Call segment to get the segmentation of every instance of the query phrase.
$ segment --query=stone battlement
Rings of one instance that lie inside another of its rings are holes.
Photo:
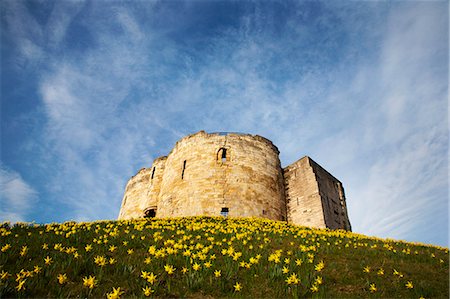
[[[341,182],[307,156],[282,169],[279,158],[279,150],[269,139],[256,135],[226,132],[208,133],[202,131],[181,138],[168,155],[154,159],[152,167],[141,169],[127,184],[118,219],[125,219],[145,217],[159,217],[196,216],[200,215],[213,216],[221,215],[225,216],[260,217],[291,222],[295,224],[318,227],[338,228],[351,230],[348,218],[344,192]]]

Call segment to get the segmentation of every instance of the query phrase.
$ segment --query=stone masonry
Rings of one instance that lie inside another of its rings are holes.
[[[287,221],[294,224],[323,228],[351,230],[342,183],[310,158],[305,157],[282,169],[277,148],[270,140],[257,135],[233,133],[208,133],[201,131],[180,139],[168,155],[154,160],[152,167],[141,169],[127,184],[118,219],[128,219],[146,217],[212,216],[262,217],[274,220]]]

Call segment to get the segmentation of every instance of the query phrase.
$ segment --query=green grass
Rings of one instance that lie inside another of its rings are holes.
[[[104,297],[117,298],[119,293],[123,298],[144,297],[145,287],[151,293],[150,297],[232,297],[277,298],[330,297],[449,298],[449,260],[448,249],[434,246],[373,238],[343,231],[311,229],[263,219],[247,218],[227,218],[189,217],[185,218],[53,224],[45,225],[18,224],[11,227],[4,223],[0,229],[0,298],[19,297],[25,298],[34,297],[95,298]],[[92,276],[97,283],[91,288],[83,282]],[[58,281],[58,275],[65,275],[66,280]],[[174,273],[168,273],[169,268],[175,268]],[[150,274],[156,275],[155,279],[148,278]]]

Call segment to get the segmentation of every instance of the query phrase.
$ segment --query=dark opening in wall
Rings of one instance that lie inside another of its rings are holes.
[[[225,207],[221,209],[221,216],[227,217],[229,212],[229,208]]]
[[[147,210],[146,210],[144,214],[144,218],[154,218],[156,215],[156,209],[149,209]]]
[[[181,179],[184,179],[184,175],[186,166],[186,160],[184,160],[182,170]]]
[[[151,178],[153,180],[156,167],[153,167]]]
[[[227,153],[227,149],[225,148],[220,148],[217,155],[217,159],[222,161],[222,163],[224,163],[228,160]]]
[[[262,214],[265,215],[266,215],[267,211],[266,213],[266,210],[262,210]]]

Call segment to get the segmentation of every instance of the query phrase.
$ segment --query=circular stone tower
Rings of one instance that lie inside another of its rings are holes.
[[[187,136],[178,141],[165,160],[164,167],[159,188],[156,217],[193,216],[197,215],[216,216],[223,215],[249,217],[253,216],[279,220],[286,220],[286,207],[283,176],[277,148],[268,139],[255,135],[232,133],[214,133],[210,134],[201,131],[195,134]]]

